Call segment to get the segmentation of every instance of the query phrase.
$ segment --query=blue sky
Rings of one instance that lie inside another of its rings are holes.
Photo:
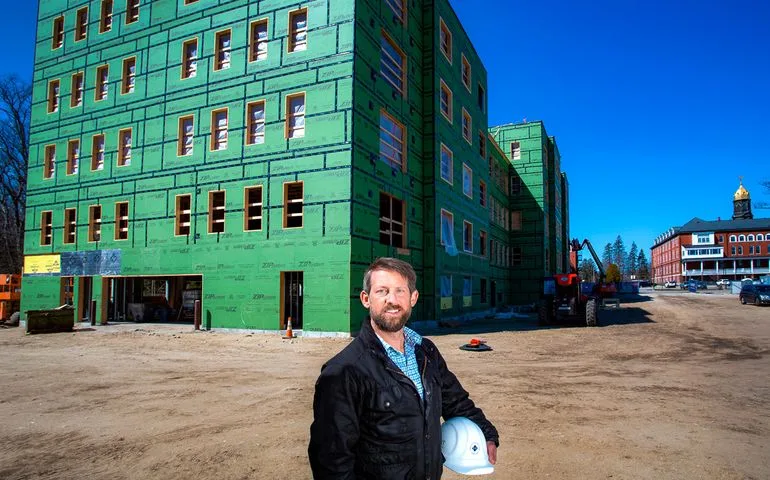
[[[741,0],[619,0],[574,1],[450,0],[489,72],[489,125],[531,120],[543,120],[550,135],[556,136],[562,156],[562,167],[570,178],[571,236],[590,239],[599,251],[620,233],[625,241],[649,248],[657,235],[696,216],[704,219],[729,218],[732,212],[732,197],[741,175],[754,200],[770,202],[770,194],[758,185],[770,177],[770,2]],[[0,39],[0,74],[13,73],[31,79],[37,1],[5,1]],[[770,217],[770,210],[755,210],[755,216]]]

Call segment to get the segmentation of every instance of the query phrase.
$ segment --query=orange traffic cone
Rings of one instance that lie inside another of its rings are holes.
[[[281,338],[286,339],[291,339],[295,338],[293,334],[291,319],[291,317],[289,317],[287,321],[287,326],[285,335]]]

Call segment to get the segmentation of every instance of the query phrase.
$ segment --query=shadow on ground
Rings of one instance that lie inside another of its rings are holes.
[[[546,326],[539,325],[536,313],[522,314],[523,319],[518,317],[508,318],[485,318],[467,322],[457,323],[448,322],[449,326],[426,327],[420,326],[414,327],[420,334],[430,336],[461,334],[466,335],[477,335],[507,331],[511,332],[571,328],[586,328],[586,326],[577,322],[565,321]],[[599,310],[598,327],[630,325],[636,324],[655,323],[647,310],[634,306],[625,306],[626,303],[634,303],[649,301],[649,297],[637,296],[634,301],[626,302],[625,298],[621,299],[621,306],[617,308],[610,307]]]

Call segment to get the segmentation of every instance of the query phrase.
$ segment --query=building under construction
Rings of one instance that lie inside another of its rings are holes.
[[[304,334],[355,334],[365,313],[358,299],[364,269],[377,256],[396,256],[415,265],[421,295],[412,320],[427,321],[480,315],[504,304],[533,302],[543,275],[561,269],[566,261],[567,217],[566,180],[559,172],[557,147],[540,122],[488,129],[487,72],[448,1],[408,3],[404,0],[321,0],[290,4],[274,0],[190,1],[130,0],[126,2],[48,0],[39,2],[35,62],[26,224],[23,311],[74,303],[77,321],[193,321],[193,305],[200,300],[203,327],[275,331],[285,328],[288,319]]]

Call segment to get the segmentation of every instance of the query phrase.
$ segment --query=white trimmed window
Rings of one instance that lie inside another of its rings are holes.
[[[441,245],[450,248],[455,248],[454,233],[454,225],[453,214],[447,210],[441,209]]]
[[[473,197],[473,188],[472,190],[473,182],[473,178],[472,169],[467,164],[463,163],[463,193],[468,197],[472,199]]]
[[[441,178],[451,184],[453,184],[453,154],[451,150],[443,144],[441,144],[440,153],[440,174]]]
[[[517,160],[521,158],[521,149],[520,142],[512,142],[511,145],[511,156],[512,160]]]
[[[470,115],[464,107],[462,109],[462,133],[463,137],[468,143],[472,145],[472,120]]]
[[[468,253],[473,253],[473,226],[470,222],[463,220],[463,250]]]
[[[405,169],[405,129],[403,125],[390,115],[383,109],[380,116],[380,159],[393,168]]]
[[[440,109],[443,116],[451,123],[453,122],[453,107],[452,103],[453,99],[453,93],[442,79],[440,82]]]
[[[470,93],[471,90],[471,67],[469,62],[463,53],[461,56],[461,78],[462,82]]]
[[[440,19],[440,49],[451,65],[452,61],[452,34],[451,32],[443,20],[444,19]]]
[[[381,37],[381,68],[380,72],[384,79],[403,96],[405,95],[406,73],[406,56],[404,53],[383,30]]]

